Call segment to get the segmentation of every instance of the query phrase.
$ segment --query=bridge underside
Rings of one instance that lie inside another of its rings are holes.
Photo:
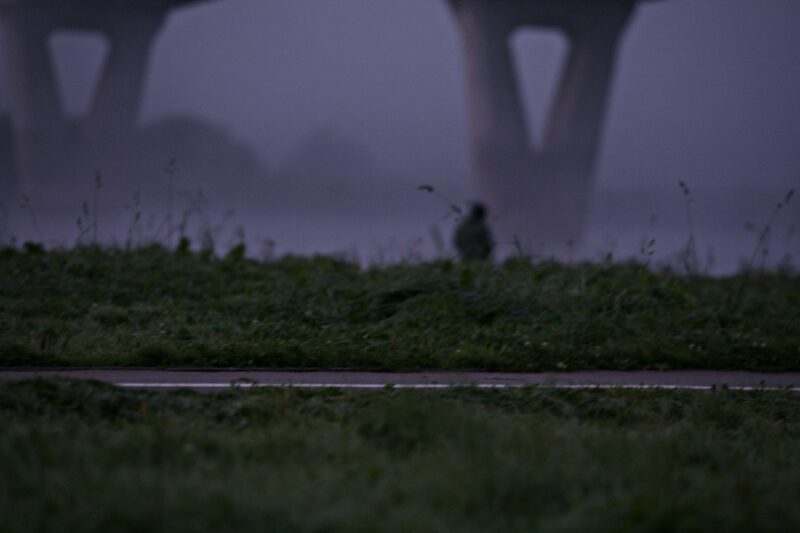
[[[544,241],[560,243],[581,238],[619,41],[635,8],[637,0],[448,0],[463,44],[470,110],[473,166],[482,194],[497,216],[501,240],[516,236],[531,244]],[[10,71],[9,88],[14,160],[14,179],[18,192],[33,193],[75,174],[76,160],[102,161],[102,154],[123,147],[136,126],[152,45],[168,13],[174,8],[204,0],[0,0],[0,23]],[[544,139],[535,148],[530,141],[509,41],[513,31],[526,26],[558,28],[566,35],[570,46]],[[58,30],[96,31],[103,35],[110,45],[88,113],[76,124],[67,123],[63,109],[48,48],[49,35]]]

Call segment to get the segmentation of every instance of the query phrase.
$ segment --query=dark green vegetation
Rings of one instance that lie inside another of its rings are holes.
[[[0,385],[0,511],[3,532],[58,531],[699,531],[798,531],[800,522],[800,397],[786,392],[715,392],[559,391],[543,389],[352,392],[280,389],[234,390],[218,394],[121,390],[93,382],[35,381]]]
[[[44,251],[31,245],[25,250],[0,251],[0,365],[234,366],[239,367],[351,367],[393,369],[430,368],[476,368],[494,370],[634,369],[701,368],[776,370],[800,369],[800,275],[783,273],[750,273],[724,279],[655,273],[639,265],[564,265],[516,259],[499,265],[438,262],[367,269],[328,257],[255,262],[235,254],[223,259],[180,251],[173,253],[156,246],[129,252],[86,247],[65,251]]]

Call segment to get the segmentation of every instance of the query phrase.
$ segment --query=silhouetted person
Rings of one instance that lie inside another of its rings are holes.
[[[494,241],[486,220],[487,208],[481,203],[474,203],[468,216],[457,226],[454,238],[454,243],[462,260],[481,260],[488,259],[491,255],[494,245]]]

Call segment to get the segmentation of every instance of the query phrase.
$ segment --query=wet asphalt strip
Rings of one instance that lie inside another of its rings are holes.
[[[688,390],[712,390],[720,388],[735,390],[781,389],[800,393],[800,372],[778,373],[762,373],[743,371],[685,370],[677,371],[593,371],[526,373],[505,373],[470,371],[373,372],[343,370],[309,370],[193,369],[154,369],[86,368],[80,369],[19,368],[0,370],[0,381],[12,381],[37,378],[51,378],[92,379],[128,388],[164,389],[183,388],[202,390],[216,390],[234,387],[247,388],[266,387],[329,388],[380,390],[385,388],[410,389],[438,389],[461,386],[501,389],[533,386],[564,389],[606,389],[610,388]]]

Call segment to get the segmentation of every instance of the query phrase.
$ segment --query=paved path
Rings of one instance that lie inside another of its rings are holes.
[[[403,372],[309,371],[158,369],[13,369],[0,371],[0,382],[38,377],[59,377],[79,379],[94,379],[125,387],[150,388],[188,388],[208,390],[233,387],[278,387],[287,386],[311,388],[337,387],[344,388],[379,389],[391,385],[397,388],[435,389],[456,386],[473,386],[487,388],[506,388],[528,386],[543,386],[559,388],[611,388],[615,387],[707,390],[717,387],[726,386],[732,389],[748,390],[762,388],[787,388],[800,393],[800,372],[786,373],[759,373],[740,371],[715,371],[693,370],[660,372],[652,371],[594,371],[543,373],[507,373],[452,371]]]

